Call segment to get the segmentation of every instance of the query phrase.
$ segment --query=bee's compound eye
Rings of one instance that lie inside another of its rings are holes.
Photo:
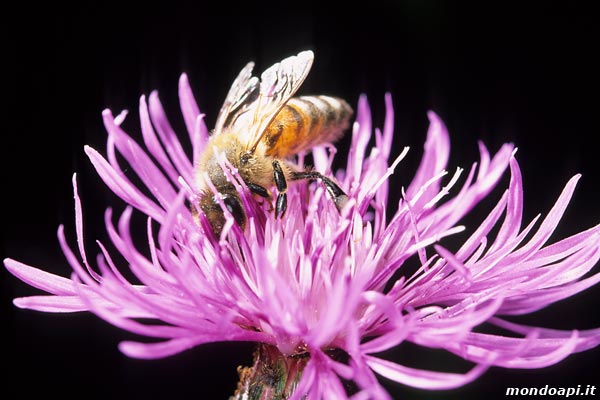
[[[246,219],[245,212],[242,206],[241,201],[238,197],[230,195],[225,195],[223,198],[223,202],[228,210],[232,215],[237,224],[244,230]]]

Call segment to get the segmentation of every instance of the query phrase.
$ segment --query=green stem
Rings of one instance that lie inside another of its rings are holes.
[[[259,344],[254,354],[254,361],[252,367],[238,367],[238,373],[240,378],[236,392],[228,400],[285,400],[289,398],[294,391],[302,375],[302,373],[309,359],[309,354],[305,353],[295,354],[288,356],[283,355],[275,346],[264,344]]]

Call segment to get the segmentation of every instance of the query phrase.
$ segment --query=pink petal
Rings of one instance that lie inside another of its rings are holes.
[[[411,368],[385,360],[371,356],[365,356],[368,364],[375,372],[387,378],[405,385],[422,389],[435,390],[446,390],[456,388],[464,385],[476,379],[486,371],[488,367],[484,365],[478,365],[465,374],[438,372]]]

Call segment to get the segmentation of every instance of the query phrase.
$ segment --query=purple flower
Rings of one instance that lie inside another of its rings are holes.
[[[314,182],[289,185],[287,215],[276,220],[266,204],[257,203],[245,185],[236,185],[249,219],[243,232],[229,215],[220,237],[216,239],[203,215],[197,220],[188,206],[198,199],[193,189],[193,168],[209,135],[184,74],[179,85],[181,108],[193,150],[191,160],[168,121],[156,93],[141,98],[139,110],[144,143],[142,148],[120,126],[126,114],[102,113],[108,134],[106,157],[91,147],[84,149],[105,184],[129,205],[121,215],[105,214],[106,229],[113,244],[127,264],[118,266],[103,244],[98,242],[100,253],[93,264],[84,247],[82,207],[74,178],[77,247],[69,245],[62,226],[58,230],[59,243],[74,272],[70,280],[8,258],[4,266],[21,280],[49,294],[14,299],[16,306],[48,312],[90,311],[115,326],[152,339],[154,343],[124,341],[118,346],[128,357],[162,358],[208,342],[247,341],[260,343],[255,362],[273,365],[283,360],[288,380],[283,390],[294,399],[347,398],[345,384],[352,381],[354,399],[389,398],[376,375],[414,387],[433,390],[454,388],[475,380],[491,366],[514,368],[539,368],[554,364],[571,354],[592,348],[600,344],[600,329],[561,331],[509,323],[503,316],[527,314],[584,290],[600,281],[600,273],[588,274],[600,257],[600,225],[553,243],[547,243],[569,202],[579,176],[571,178],[547,216],[522,222],[523,199],[521,173],[512,144],[505,144],[493,155],[480,143],[480,161],[468,170],[446,171],[450,148],[448,134],[441,120],[432,112],[421,164],[411,182],[401,182],[401,198],[392,216],[387,214],[390,177],[409,149],[391,159],[394,118],[391,98],[387,95],[385,127],[373,131],[367,98],[359,100],[346,169],[330,171],[336,148],[321,146],[312,151],[316,171],[335,177],[350,199],[340,214],[322,186]],[[471,370],[453,373],[414,369],[376,355],[405,341],[447,351],[474,363]],[[478,228],[469,228],[470,235],[455,253],[438,244],[442,238],[466,230],[457,223],[494,188],[508,169],[510,185]],[[129,224],[134,211],[147,215],[147,248],[135,248]],[[480,333],[474,329],[485,323],[502,328],[508,335]],[[247,390],[256,367],[241,375],[240,391]],[[421,266],[414,274],[402,271],[410,258]],[[124,171],[133,170],[145,188],[137,188]],[[222,167],[233,183],[237,174],[223,158]],[[120,272],[127,268],[137,277],[133,283]],[[374,134],[375,146],[368,146]]]

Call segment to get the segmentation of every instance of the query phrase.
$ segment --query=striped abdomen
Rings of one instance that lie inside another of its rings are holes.
[[[351,108],[343,99],[321,95],[319,96],[310,96],[294,97],[288,101],[268,127],[263,140],[267,148],[266,154],[278,158],[283,158],[311,148],[319,144],[335,141],[340,138],[344,130],[349,126],[349,122],[353,112]]]

